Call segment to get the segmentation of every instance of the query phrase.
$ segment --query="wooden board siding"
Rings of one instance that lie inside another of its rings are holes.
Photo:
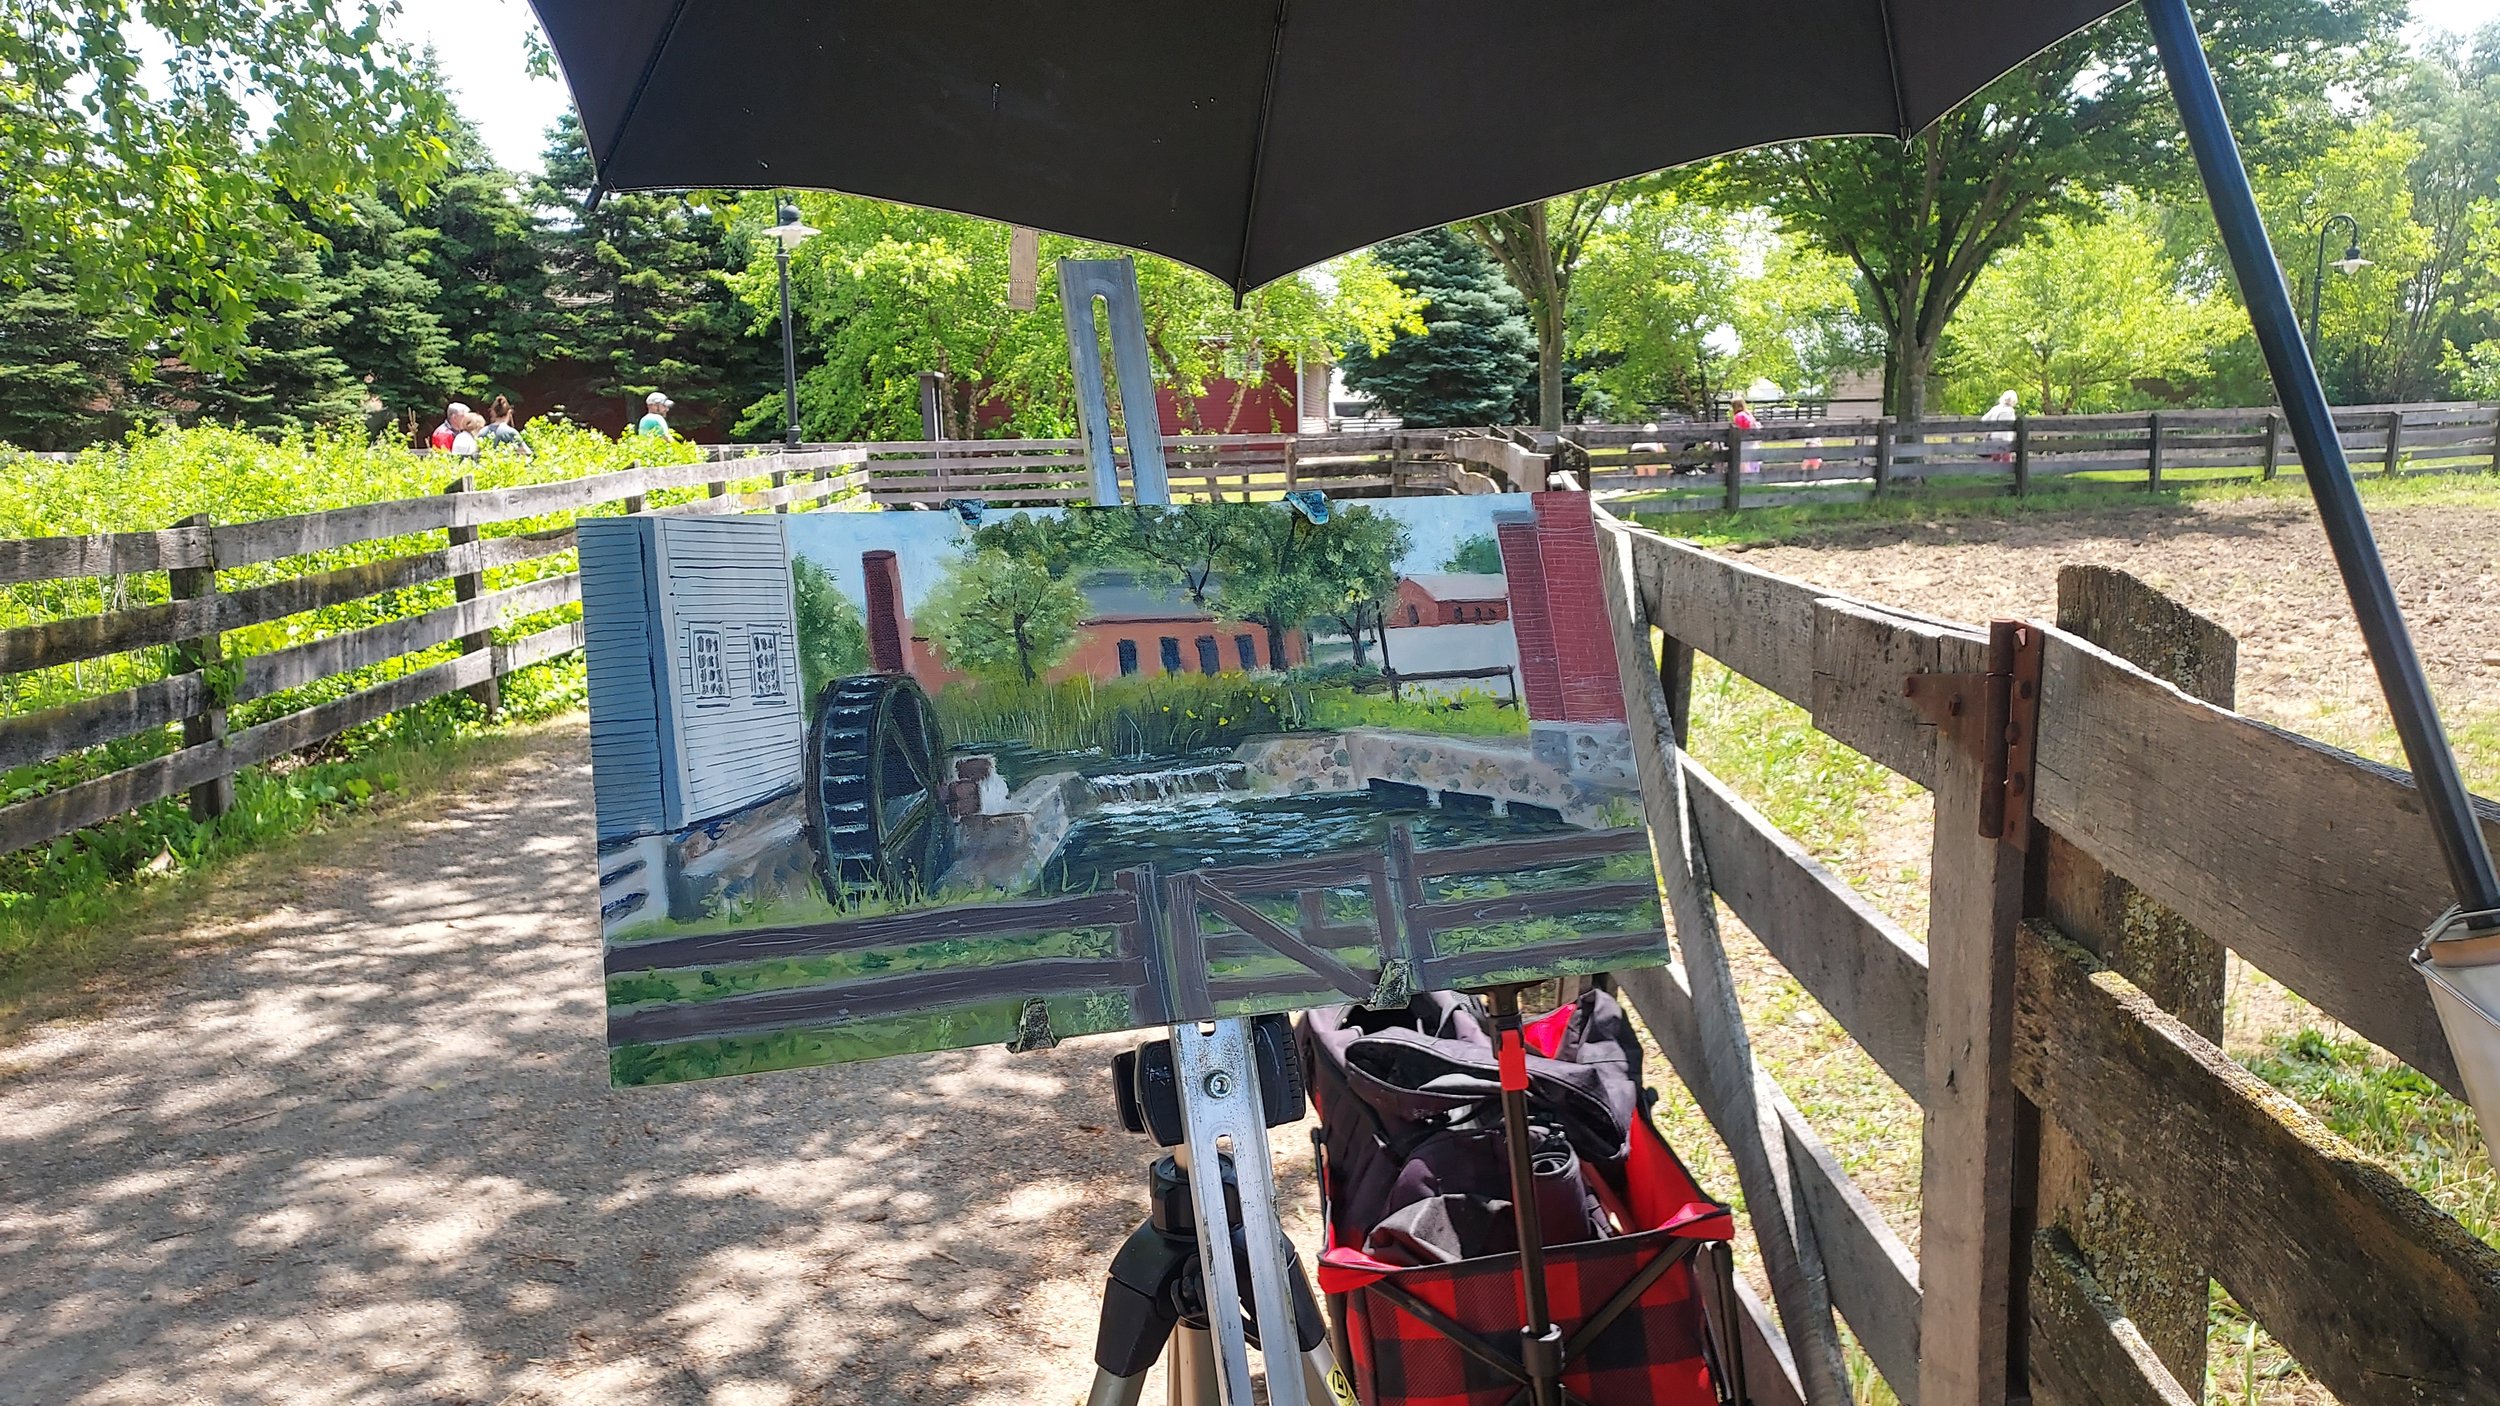
[[[804,751],[804,713],[797,668],[796,621],[784,524],[770,519],[674,519],[655,524],[658,548],[659,638],[665,666],[660,670],[672,719],[673,756],[663,759],[675,771],[677,806],[667,819],[670,830],[718,816],[786,790],[800,775]],[[709,632],[718,634],[726,692],[710,699],[698,695],[697,640]],[[781,688],[772,695],[757,695],[754,639],[762,631],[781,639]]]
[[[663,766],[662,737],[666,730],[652,635],[655,621],[652,556],[657,523],[650,518],[586,519],[578,528],[595,805],[599,837],[603,842],[668,829],[670,770]]]

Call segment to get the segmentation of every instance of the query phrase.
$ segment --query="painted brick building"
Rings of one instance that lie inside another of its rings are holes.
[[[1511,618],[1507,579],[1501,573],[1424,573],[1402,577],[1397,584],[1395,601],[1385,621],[1390,628],[1410,628],[1454,624],[1496,623]]]

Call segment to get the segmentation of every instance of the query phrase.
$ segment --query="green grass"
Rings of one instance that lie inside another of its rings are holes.
[[[1528,721],[1519,709],[1501,707],[1491,694],[1469,692],[1448,700],[1398,699],[1357,691],[1349,685],[1262,674],[1149,674],[1101,682],[1084,676],[1031,685],[993,682],[949,684],[934,699],[945,734],[959,744],[1018,742],[1046,751],[1098,751],[1117,756],[1174,757],[1235,746],[1248,738],[1284,732],[1368,727],[1462,736],[1524,735]]]
[[[1445,699],[1394,699],[1385,694],[1358,693],[1350,689],[1325,689],[1312,692],[1308,714],[1311,726],[1327,730],[1370,728],[1460,736],[1525,736],[1529,721],[1523,709],[1506,706],[1491,692],[1467,690]]]
[[[2270,483],[2246,482],[2198,487],[2192,482],[2156,494],[2139,490],[2049,488],[2018,499],[2009,493],[1965,496],[1906,490],[1861,503],[1803,504],[1703,513],[1643,513],[1636,499],[1627,504],[1628,515],[1642,526],[1708,547],[1786,542],[1850,529],[1957,520],[1991,520],[2072,513],[2103,514],[2127,508],[2178,507],[2209,501],[2279,499],[2287,503],[2308,503],[2308,486],[2299,478],[2281,478]],[[2365,473],[2355,479],[2365,505],[2376,507],[2431,506],[2500,507],[2500,476],[2485,474],[2416,474],[2390,479]]]

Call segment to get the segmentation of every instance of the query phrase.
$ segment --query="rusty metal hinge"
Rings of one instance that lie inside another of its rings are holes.
[[[1903,690],[1916,710],[1955,743],[1975,753],[1982,763],[1982,791],[1978,829],[1981,837],[2007,840],[2027,851],[2033,810],[2038,709],[2042,662],[2042,629],[2025,621],[2001,619],[1991,622],[1988,665],[1986,673],[1930,673],[1907,675]]]

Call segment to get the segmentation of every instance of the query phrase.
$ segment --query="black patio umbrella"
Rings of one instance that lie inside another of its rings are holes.
[[[1379,0],[1195,0],[965,0],[939,7],[796,0],[534,0],[579,107],[601,190],[814,187],[951,210],[1152,252],[1210,272],[1239,293],[1373,241],[1772,141],[1838,135],[1907,135],[2124,0]],[[1730,44],[1736,35],[1777,35],[1782,82],[1739,63]]]

